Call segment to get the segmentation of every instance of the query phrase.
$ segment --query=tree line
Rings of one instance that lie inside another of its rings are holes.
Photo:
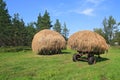
[[[69,32],[69,30],[67,28],[65,22],[63,27],[60,25],[61,26],[58,25],[60,24],[61,24],[60,22],[58,23],[59,19],[57,19],[56,18],[56,23],[53,25],[51,24],[52,22],[50,18],[49,13],[48,14],[47,9],[45,12],[43,16],[41,16],[41,14],[38,15],[37,20],[36,22],[31,22],[26,25],[25,24],[24,20],[20,18],[20,17],[19,13],[15,13],[13,17],[10,16],[8,12],[8,9],[6,8],[7,4],[4,2],[6,1],[0,0],[0,47],[3,46],[31,46],[32,39],[35,34],[36,33],[40,31],[40,30],[47,29],[51,29],[53,26],[53,30],[57,31],[58,32],[61,34],[67,39]],[[57,30],[58,26],[60,26],[58,27],[60,27],[60,32]],[[57,28],[55,28],[56,26]]]
[[[40,31],[40,30],[47,29],[51,29],[58,32],[67,40],[68,38],[69,33],[69,29],[67,27],[66,23],[62,24],[61,23],[58,18],[55,22],[52,26],[52,22],[50,18],[49,14],[46,9],[45,12],[42,16],[39,12],[37,19],[37,21],[35,22],[31,22],[26,25],[23,19],[21,18],[20,17],[19,13],[15,13],[13,17],[10,16],[8,12],[8,9],[6,8],[7,4],[2,0],[0,0],[0,47],[3,46],[31,46],[32,39],[35,34],[36,33]],[[103,27],[99,28],[94,28],[94,32],[96,32],[103,36],[107,42],[108,44],[113,45],[115,44],[120,45],[120,26],[119,28],[120,22],[118,22],[112,17],[114,16],[109,16],[109,18],[104,18],[102,23]]]
[[[106,41],[109,45],[120,45],[120,22],[118,22],[112,17],[114,16],[109,16],[108,20],[106,17],[104,18],[102,23],[103,27],[104,28],[94,28],[94,31],[98,33],[104,37]]]

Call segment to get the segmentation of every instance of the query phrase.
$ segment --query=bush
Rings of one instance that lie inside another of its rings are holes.
[[[15,47],[11,46],[6,46],[8,47],[0,47],[0,52],[17,52],[22,51],[31,50],[31,48],[27,46],[19,46]]]

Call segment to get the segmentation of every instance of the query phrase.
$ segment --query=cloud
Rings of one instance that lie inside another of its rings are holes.
[[[103,2],[104,1],[106,0],[84,0],[83,2],[79,3],[78,7],[72,10],[71,12],[73,12],[79,14],[83,14],[89,16],[95,16],[96,14],[95,15],[96,11],[97,11],[102,7],[100,6]]]
[[[78,14],[83,14],[88,16],[92,16],[96,15],[92,12],[94,12],[94,9],[92,8],[86,8],[88,9],[80,10],[79,9],[77,10],[70,11]]]
[[[86,9],[80,12],[80,13],[86,15],[91,16],[95,15],[93,13],[94,9],[90,8],[88,9]]]
[[[105,0],[86,0],[86,2],[91,3],[95,4],[93,5],[98,5],[104,1]]]
[[[77,3],[74,7],[69,7],[71,8],[66,7],[65,3],[62,3],[58,4],[58,6],[52,9],[51,10],[52,15],[56,16],[60,16],[70,14],[72,13],[81,14],[88,16],[94,16],[98,15],[94,13],[98,13],[95,11],[99,10],[100,4],[104,1],[106,0],[83,0],[78,2]],[[62,8],[65,7],[64,9]]]

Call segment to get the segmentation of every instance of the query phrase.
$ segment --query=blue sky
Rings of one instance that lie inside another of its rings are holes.
[[[52,24],[54,24],[56,19],[59,19],[62,24],[65,22],[67,26],[67,27],[70,31],[70,35],[76,32],[76,31],[85,30],[93,30],[93,28],[98,28],[102,27],[102,22],[105,17],[107,17],[107,18],[111,15],[115,18],[117,22],[120,22],[120,11],[119,7],[120,3],[120,0],[3,0],[7,3],[7,7],[9,11],[9,13],[12,17],[14,13],[19,13],[21,18],[25,21],[26,24],[37,20],[38,14],[41,13],[43,15],[46,9],[48,11],[51,17]]]

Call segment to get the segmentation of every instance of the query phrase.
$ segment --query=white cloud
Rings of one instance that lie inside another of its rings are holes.
[[[71,12],[73,12],[79,14],[83,14],[89,16],[95,16],[96,14],[95,15],[96,10],[100,10],[98,9],[102,7],[100,5],[106,0],[84,0],[84,1],[80,3],[76,9],[71,10]],[[80,5],[80,6],[79,7],[79,5]]]
[[[98,15],[94,13],[96,13],[96,10],[98,10],[100,6],[100,4],[104,1],[106,0],[83,0],[79,2],[78,3],[75,7],[74,7],[67,10],[64,10],[63,7],[67,7],[65,5],[65,3],[61,3],[57,5],[59,6],[55,7],[57,8],[51,9],[51,14],[55,16],[62,16],[62,15],[74,13],[81,14],[88,16],[94,16]]]
[[[72,10],[68,11],[71,13],[83,14],[84,15],[91,16],[95,16],[94,11],[94,9],[92,8],[88,8],[83,10],[79,9],[74,10],[76,9]]]
[[[94,5],[98,5],[105,0],[88,0],[85,2],[93,3]]]
[[[95,10],[91,8],[87,9],[86,9],[80,12],[82,14],[90,16],[94,16],[93,11]]]

